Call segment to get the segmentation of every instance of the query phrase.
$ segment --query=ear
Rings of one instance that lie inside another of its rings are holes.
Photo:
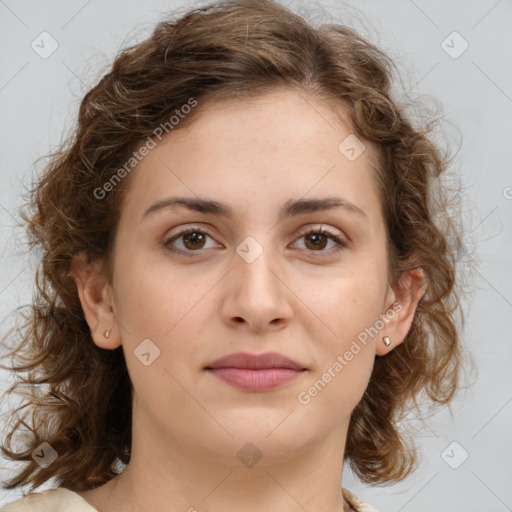
[[[74,257],[70,266],[70,273],[75,281],[78,293],[86,320],[90,328],[92,337],[95,344],[101,348],[111,350],[121,346],[121,341],[116,322],[111,295],[111,287],[105,275],[101,261],[87,262],[84,253]],[[104,335],[107,330],[111,330],[108,338]]]
[[[426,284],[424,272],[421,267],[415,267],[408,270],[404,270],[400,276],[396,287],[389,287],[387,300],[386,301],[387,307],[383,317],[385,325],[380,333],[376,345],[376,355],[382,356],[388,353],[403,342],[411,327],[419,300],[421,299],[425,292]],[[383,340],[386,335],[390,339],[391,343],[387,348]]]

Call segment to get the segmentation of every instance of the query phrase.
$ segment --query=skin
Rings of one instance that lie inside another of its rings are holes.
[[[286,89],[249,100],[226,100],[198,106],[193,123],[171,133],[146,156],[134,171],[124,200],[114,249],[113,278],[110,284],[98,263],[88,264],[76,257],[72,268],[82,305],[95,343],[106,350],[122,346],[134,388],[132,459],[122,475],[99,488],[79,493],[96,509],[112,512],[157,510],[226,512],[233,511],[340,511],[345,509],[340,487],[349,417],[367,387],[375,356],[383,356],[402,342],[411,325],[420,295],[422,275],[415,270],[404,273],[399,286],[389,286],[385,227],[375,180],[370,168],[374,155],[370,146],[354,161],[349,161],[337,148],[352,130],[333,115],[332,108],[311,96]],[[248,392],[231,387],[203,369],[218,357],[242,351],[252,353],[277,352],[301,363],[306,369],[297,379],[273,391]],[[347,351],[359,334],[391,310],[394,303],[401,306],[380,332],[365,345],[306,406],[296,399]],[[172,206],[142,217],[150,205],[168,196],[202,197],[228,204],[234,210],[232,219]],[[279,208],[290,199],[340,197],[360,208],[364,216],[343,208],[311,212],[279,221]],[[192,227],[208,234],[202,246],[177,237],[172,244],[188,254],[166,253],[162,243],[176,235],[179,227]],[[303,236],[305,230],[322,226],[348,244],[336,253],[337,242],[321,237],[320,249]],[[235,250],[247,236],[253,237],[264,252],[249,264]],[[133,354],[143,339],[150,339],[161,353],[148,367]],[[252,468],[243,464],[236,454],[249,441],[263,456]],[[390,348],[383,345],[383,335],[393,340]]]

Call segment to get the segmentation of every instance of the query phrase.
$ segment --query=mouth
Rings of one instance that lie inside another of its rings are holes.
[[[272,390],[282,386],[296,379],[308,370],[301,364],[277,353],[268,353],[256,355],[245,353],[236,353],[221,358],[208,365],[204,369],[217,378],[231,386],[246,391],[259,392]]]

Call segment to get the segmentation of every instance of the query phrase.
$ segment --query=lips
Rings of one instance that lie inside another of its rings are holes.
[[[277,353],[268,353],[255,355],[246,353],[235,353],[221,358],[206,366],[205,370],[229,385],[242,390],[255,392],[272,390],[292,381],[304,373],[307,369],[297,362]]]
[[[299,363],[277,353],[267,353],[255,355],[246,353],[236,353],[221,358],[215,361],[206,367],[206,369],[227,368],[261,369],[280,368],[299,370],[305,370]]]

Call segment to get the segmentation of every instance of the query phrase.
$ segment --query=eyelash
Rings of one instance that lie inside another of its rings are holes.
[[[195,233],[201,233],[213,238],[209,233],[202,228],[192,228],[185,228],[162,243],[164,250],[170,253],[190,256],[191,257],[197,257],[201,255],[201,252],[208,249],[200,249],[196,251],[177,249],[170,244],[185,235]],[[310,234],[320,234],[326,236],[338,244],[336,247],[328,251],[324,250],[315,251],[304,249],[311,253],[313,257],[323,257],[323,254],[318,255],[313,253],[328,253],[329,255],[336,254],[340,251],[348,247],[347,243],[339,238],[337,235],[322,227],[320,228],[311,228],[299,236],[298,240]]]

